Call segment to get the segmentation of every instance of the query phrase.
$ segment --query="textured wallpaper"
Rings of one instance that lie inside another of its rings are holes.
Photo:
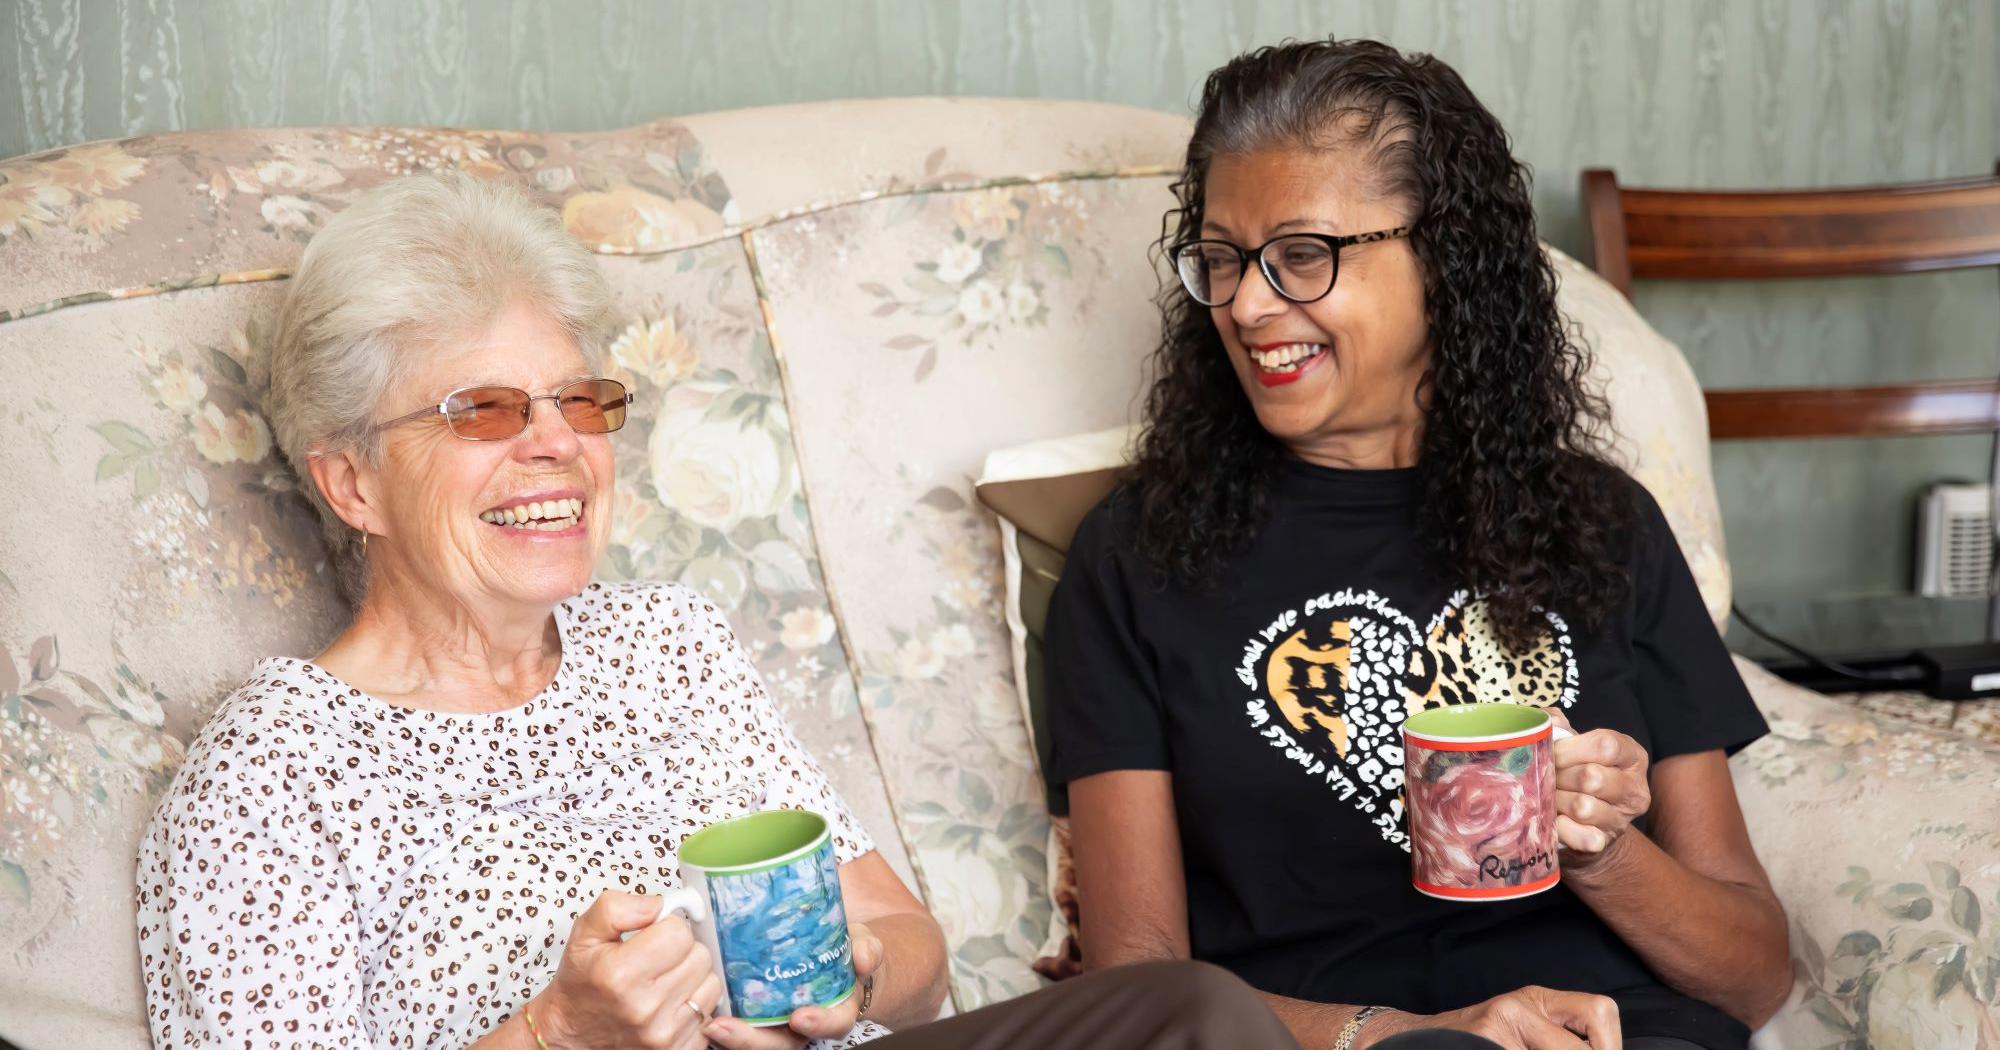
[[[1987,173],[2000,153],[2000,17],[1995,0],[1062,0],[295,0],[0,0],[0,157],[97,138],[197,127],[338,123],[404,123],[574,129],[614,127],[668,114],[838,97],[924,94],[1095,98],[1185,113],[1204,73],[1242,48],[1297,35],[1370,35],[1452,61],[1512,132],[1518,154],[1534,166],[1544,235],[1571,251],[1581,247],[1575,176],[1582,166],[1611,165],[1628,184],[1704,186],[1810,186]],[[1892,597],[1909,586],[1913,495],[1931,477],[1985,475],[1989,442],[1955,438],[1720,446],[1715,457],[1741,599],[1780,625],[1828,645],[1883,644],[1932,632],[1978,632],[1984,609]],[[1711,385],[1841,382],[1990,374],[2000,369],[2000,283],[1987,271],[1938,276],[1754,284],[1641,286],[1638,303]]]

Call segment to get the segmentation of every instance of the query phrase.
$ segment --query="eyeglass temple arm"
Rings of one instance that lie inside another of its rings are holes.
[[[376,432],[429,416],[446,412],[444,401],[412,412],[400,417],[377,424],[372,428],[371,433]]]

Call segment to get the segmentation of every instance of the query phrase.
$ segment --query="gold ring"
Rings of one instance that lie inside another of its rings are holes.
[[[688,1008],[695,1013],[700,1022],[704,1026],[710,1022],[711,1016],[704,1010],[692,999],[687,999],[684,1004]]]

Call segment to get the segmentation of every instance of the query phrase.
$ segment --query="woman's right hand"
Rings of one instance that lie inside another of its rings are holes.
[[[1604,996],[1529,986],[1459,1010],[1430,1015],[1391,1014],[1383,1019],[1391,1023],[1368,1026],[1369,1044],[1398,1032],[1417,1029],[1456,1029],[1481,1035],[1510,1050],[1619,1050],[1623,1043],[1617,1003]]]
[[[695,939],[690,924],[677,916],[658,921],[662,900],[654,897],[611,891],[603,893],[574,923],[557,972],[550,984],[527,1005],[550,1047],[643,1047],[655,1050],[700,1050],[708,1044],[701,1033],[705,1018],[712,1016],[723,990],[706,947]],[[699,1016],[689,1002],[701,1007]]]

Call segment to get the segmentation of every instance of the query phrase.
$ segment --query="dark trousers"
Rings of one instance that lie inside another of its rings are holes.
[[[1298,1045],[1259,994],[1227,971],[1207,964],[1183,961],[1140,964],[1089,973],[1013,1000],[890,1035],[867,1045],[882,1050],[1297,1050]],[[1378,1045],[1384,1050],[1498,1050],[1491,1041],[1459,1031],[1409,1032]]]

